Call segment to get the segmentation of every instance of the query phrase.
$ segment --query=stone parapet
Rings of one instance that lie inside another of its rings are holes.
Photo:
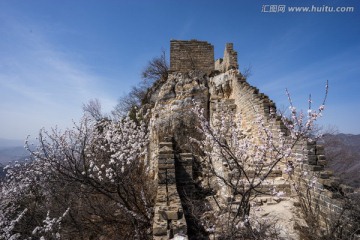
[[[153,240],[165,240],[173,238],[177,234],[185,235],[187,231],[187,227],[179,195],[177,191],[175,171],[175,157],[173,149],[173,142],[160,142],[159,145],[158,168],[158,182],[157,195],[155,204],[155,208],[153,226]]]
[[[233,48],[233,43],[227,43],[224,51],[224,55],[223,59],[221,58],[215,61],[215,70],[219,71],[223,73],[231,69],[237,69],[239,68],[238,63],[238,58],[237,53]]]

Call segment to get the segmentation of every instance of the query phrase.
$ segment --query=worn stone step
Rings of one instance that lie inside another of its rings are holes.
[[[163,146],[159,148],[159,153],[162,154],[168,154],[173,153],[173,148],[168,146]]]
[[[271,179],[270,181],[266,182],[266,181],[262,183],[262,184],[255,188],[255,190],[265,193],[267,194],[265,195],[271,194],[275,191],[279,192],[281,191],[287,194],[290,194],[291,190],[290,185],[291,184],[282,179]],[[239,193],[240,195],[243,187],[246,189],[247,189],[251,186],[250,185],[249,183],[245,183],[245,185],[239,185],[238,189]],[[255,180],[255,184],[260,180]]]
[[[193,158],[193,154],[191,153],[180,153],[180,155],[179,153],[180,157],[185,158]]]

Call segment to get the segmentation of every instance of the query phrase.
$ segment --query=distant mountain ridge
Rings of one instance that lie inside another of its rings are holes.
[[[341,133],[339,134],[328,134],[324,135],[324,139],[326,155],[328,162],[328,167],[333,170],[335,174],[343,178],[346,183],[355,187],[360,187],[360,134],[356,135],[352,134],[345,134]],[[12,140],[0,138],[0,168],[1,168],[10,162],[19,161],[23,161],[31,155],[24,147],[24,141],[18,140]]]
[[[347,134],[339,133],[341,134],[336,134],[336,138],[340,141],[346,146],[350,147],[351,148],[355,148],[352,150],[357,151],[360,153],[360,134],[358,135],[351,134]]]
[[[10,162],[17,161],[22,161],[30,155],[28,151],[23,147],[17,146],[19,147],[12,147],[4,148],[0,149],[0,163],[6,164]]]
[[[324,137],[326,157],[328,161],[328,167],[347,184],[354,187],[359,188],[360,186],[360,135],[346,134],[341,133],[339,134],[326,134]]]
[[[24,161],[30,155],[28,151],[24,148],[24,141],[20,140],[16,140],[0,138],[0,164],[6,165],[10,162],[17,161]]]
[[[19,140],[9,139],[0,138],[0,178],[2,178],[5,176],[5,172],[3,170],[4,167],[11,162],[19,161],[20,162],[24,161],[24,160],[30,156],[29,152],[24,148],[24,142],[23,140]]]
[[[8,148],[11,147],[15,147],[24,146],[24,140],[14,139],[10,139],[0,138],[0,149]]]

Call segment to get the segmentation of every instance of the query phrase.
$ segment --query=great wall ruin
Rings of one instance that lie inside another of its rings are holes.
[[[237,53],[233,48],[233,43],[226,44],[223,58],[214,62],[214,47],[207,42],[194,40],[187,41],[173,40],[170,43],[170,73],[166,82],[156,92],[156,101],[152,111],[150,124],[151,128],[150,164],[158,183],[153,226],[153,238],[157,240],[172,239],[177,233],[186,237],[189,221],[184,213],[184,195],[190,196],[196,194],[195,181],[200,182],[205,178],[206,173],[196,173],[194,166],[196,157],[192,153],[192,147],[188,138],[195,132],[191,128],[194,121],[190,116],[184,115],[196,102],[206,110],[205,115],[212,122],[219,117],[224,109],[236,113],[240,113],[242,117],[241,130],[247,134],[256,136],[257,132],[256,118],[259,113],[265,120],[268,128],[275,133],[282,132],[286,135],[286,128],[280,117],[276,115],[275,103],[255,87],[250,85],[238,70]],[[318,208],[324,219],[331,217],[331,213],[341,212],[341,193],[351,192],[352,189],[339,183],[339,179],[333,177],[331,172],[324,170],[326,162],[323,146],[316,143],[300,142],[294,148],[292,158],[302,158],[302,163],[292,176],[294,180],[298,180],[300,172],[305,170],[309,173],[305,177],[301,175],[302,180],[309,182],[316,176],[317,183],[309,190],[313,196],[311,200]],[[273,170],[270,177],[272,184],[285,193],[283,201],[289,201],[296,197],[284,169],[284,164]],[[228,166],[220,160],[216,164],[218,169],[225,172]],[[276,204],[272,196],[267,196],[265,201],[269,204]]]

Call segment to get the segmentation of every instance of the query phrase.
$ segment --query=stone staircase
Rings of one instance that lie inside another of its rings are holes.
[[[187,227],[180,198],[177,190],[176,181],[175,156],[173,149],[173,143],[169,141],[165,142],[160,142],[159,146],[158,167],[158,184],[153,226],[153,240],[165,240],[173,238],[177,234],[185,236],[187,232]],[[187,155],[184,155],[182,165],[186,169],[190,170],[188,164],[188,160]],[[181,178],[185,182],[189,177],[185,175]]]

